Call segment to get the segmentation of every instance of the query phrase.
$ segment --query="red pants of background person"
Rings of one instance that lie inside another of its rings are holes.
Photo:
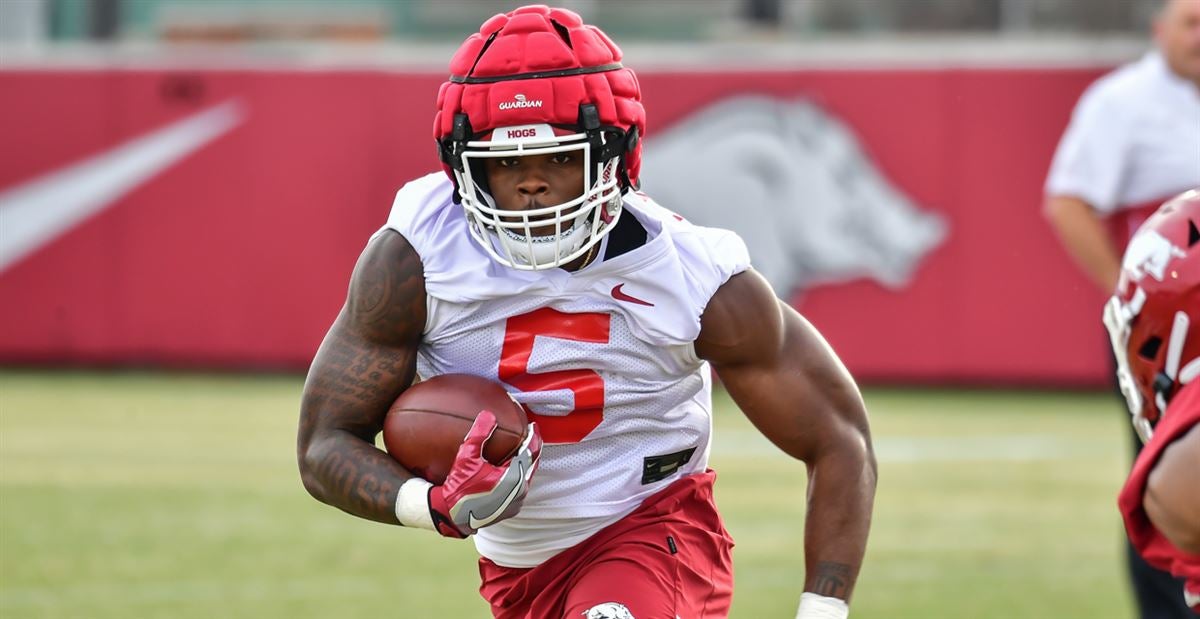
[[[731,550],[734,545],[717,512],[712,493],[715,473],[711,471],[685,477],[646,499],[637,510],[584,541],[536,567],[527,569],[501,567],[487,559],[480,559],[481,595],[489,602],[496,619],[539,619],[586,618],[588,611],[609,604],[622,605],[634,619],[699,619],[727,617],[730,607],[733,583]]]

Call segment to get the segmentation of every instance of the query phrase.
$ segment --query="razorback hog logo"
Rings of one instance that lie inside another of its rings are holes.
[[[1131,275],[1135,281],[1139,281],[1148,275],[1159,281],[1163,281],[1168,264],[1175,258],[1182,258],[1187,255],[1181,248],[1177,247],[1155,230],[1148,230],[1138,234],[1130,241],[1123,260],[1123,266]]]
[[[583,613],[585,619],[636,619],[625,605],[613,602],[608,602],[594,606]]]
[[[868,277],[892,289],[906,286],[920,259],[945,240],[948,228],[942,216],[920,210],[886,179],[862,151],[857,139],[845,124],[811,103],[744,95],[720,101],[688,117],[646,143],[643,179],[649,196],[697,224],[736,230],[747,243],[756,269],[765,276],[782,298],[819,284]]]
[[[523,94],[516,94],[513,101],[501,102],[498,107],[502,110],[525,108],[539,108],[543,106],[543,100],[530,100]]]

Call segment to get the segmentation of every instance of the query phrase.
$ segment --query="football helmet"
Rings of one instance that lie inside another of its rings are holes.
[[[1164,413],[1171,398],[1181,387],[1200,376],[1200,189],[1194,189],[1169,200],[1139,228],[1131,240],[1123,258],[1121,274],[1114,294],[1105,306],[1103,318],[1110,336],[1116,359],[1119,385],[1127,401],[1134,425],[1143,441],[1148,441],[1155,425]]]
[[[455,198],[464,208],[471,235],[494,260],[521,271],[545,269],[564,265],[591,250],[614,225],[621,213],[624,191],[637,187],[645,117],[635,73],[621,64],[622,52],[601,30],[583,23],[579,15],[568,10],[537,5],[494,16],[460,46],[450,64],[450,76],[438,93],[434,133],[443,167],[455,185]],[[577,199],[526,211],[503,211],[490,193],[482,161],[486,158],[547,154],[578,150],[584,161],[584,183]]]

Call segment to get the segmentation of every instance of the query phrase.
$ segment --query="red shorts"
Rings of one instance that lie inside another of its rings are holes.
[[[597,617],[632,617],[636,619],[726,618],[733,594],[732,553],[733,542],[718,516],[712,493],[715,473],[711,471],[685,477],[646,499],[633,513],[534,568],[504,568],[485,558],[480,558],[481,594],[490,604],[496,619],[551,619]],[[617,610],[623,605],[629,614],[588,614],[589,609]]]

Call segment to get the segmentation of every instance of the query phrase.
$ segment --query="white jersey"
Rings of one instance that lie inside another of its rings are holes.
[[[1078,197],[1086,201],[1100,213],[1110,214],[1120,210],[1155,205],[1185,190],[1200,186],[1200,87],[1172,72],[1159,52],[1152,53],[1105,76],[1089,87],[1076,106],[1069,125],[1058,146],[1046,184],[1046,194]]]
[[[709,366],[695,355],[693,344],[700,331],[700,315],[719,286],[749,266],[748,249],[733,232],[692,225],[640,194],[627,194],[622,217],[636,217],[648,234],[646,244],[609,260],[599,260],[580,270],[519,271],[497,264],[471,239],[461,207],[451,202],[453,187],[444,174],[436,173],[407,184],[398,194],[386,226],[404,235],[423,260],[429,315],[417,359],[418,373],[425,377],[449,373],[468,373],[499,380],[532,413],[547,444],[520,514],[480,530],[474,537],[479,553],[504,567],[531,567],[572,546],[633,511],[647,497],[682,476],[706,470],[711,430],[711,383]]]

